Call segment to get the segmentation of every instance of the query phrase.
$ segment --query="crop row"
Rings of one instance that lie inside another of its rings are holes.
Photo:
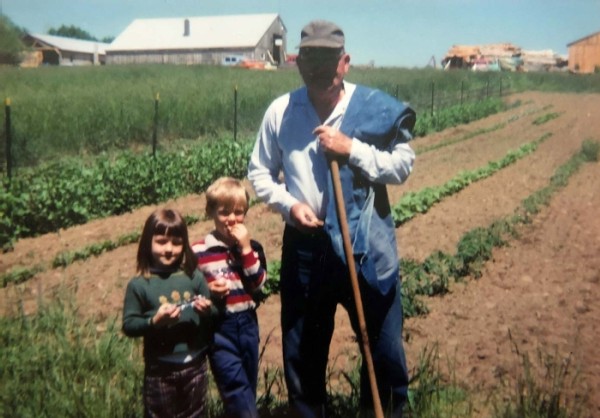
[[[187,194],[200,193],[216,178],[227,175],[239,178],[244,178],[253,141],[204,140],[186,149],[158,154],[154,157],[126,152],[114,158],[100,157],[87,164],[71,159],[63,160],[24,171],[10,181],[4,179],[4,187],[0,189],[0,247],[8,251],[16,239],[55,231],[62,228],[85,223],[94,219],[120,214],[145,205],[154,204]],[[484,117],[504,109],[504,104],[498,99],[489,99],[476,106],[471,104],[463,106],[459,109],[449,108],[438,112],[440,117],[448,112],[458,119],[443,117],[444,124],[425,125],[429,119],[418,122],[415,131],[422,134]]]
[[[33,236],[84,223],[97,218],[120,214],[141,206],[153,204],[186,194],[202,192],[213,181],[222,174],[242,178],[246,173],[247,160],[251,146],[250,142],[240,143],[229,141],[215,141],[177,152],[160,154],[155,158],[126,152],[113,159],[106,157],[95,159],[93,165],[86,165],[74,160],[66,160],[41,167],[22,174],[0,188],[0,243],[5,249],[14,240],[21,237]]]
[[[446,197],[456,193],[468,186],[470,184],[488,177],[505,167],[530,154],[536,150],[539,145],[548,138],[552,134],[548,133],[543,135],[538,139],[523,145],[517,150],[510,150],[501,160],[490,162],[485,166],[473,171],[463,171],[442,185],[431,187],[427,187],[417,192],[409,192],[403,195],[399,203],[392,207],[392,211],[395,223],[397,227],[419,214],[425,213],[434,205]]]
[[[486,228],[480,227],[467,232],[458,242],[455,254],[449,254],[438,251],[431,254],[421,263],[408,259],[401,259],[403,303],[404,311],[407,317],[428,313],[427,308],[420,297],[443,294],[447,292],[451,281],[458,281],[467,277],[480,278],[484,263],[491,258],[493,249],[507,244],[508,240],[515,235],[516,228],[520,225],[530,223],[533,215],[537,214],[541,207],[548,204],[552,195],[567,185],[570,177],[586,162],[597,162],[600,154],[600,142],[585,139],[580,150],[573,155],[569,160],[557,169],[550,180],[549,185],[536,191],[522,201],[522,204],[513,215],[495,221]],[[534,143],[544,141],[540,139]]]
[[[488,165],[472,171],[461,173],[443,185],[425,188],[421,191],[405,194],[399,202],[392,207],[394,219],[397,226],[405,222],[420,213],[424,213],[432,206],[443,198],[458,192],[473,182],[486,178],[501,169],[513,163],[536,150],[538,145],[550,135],[546,134],[538,139],[523,145],[516,151],[510,151],[500,160],[488,163]],[[74,261],[85,259],[92,256],[96,256],[121,246],[136,242],[139,237],[139,232],[122,235],[116,241],[108,240],[91,245],[85,248],[58,254],[52,262],[52,268],[65,267]],[[38,266],[30,269],[22,268],[16,268],[2,277],[1,284],[3,288],[9,283],[24,282],[44,268]],[[278,274],[279,262],[272,262],[269,269],[271,280],[266,290],[267,294],[278,291]],[[190,225],[198,221],[198,219],[187,216],[186,220]],[[456,142],[448,141],[447,146]]]

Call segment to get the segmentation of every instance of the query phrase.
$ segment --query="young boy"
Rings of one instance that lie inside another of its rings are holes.
[[[202,240],[193,244],[192,248],[197,257],[198,267],[206,277],[213,302],[219,309],[221,315],[217,318],[213,346],[209,353],[211,369],[224,404],[226,417],[258,417],[256,402],[256,393],[258,373],[259,328],[255,309],[257,305],[253,297],[259,292],[267,277],[265,256],[261,244],[251,239],[244,222],[249,205],[249,195],[239,180],[229,177],[222,177],[215,181],[206,191],[206,215],[214,220],[214,229]]]

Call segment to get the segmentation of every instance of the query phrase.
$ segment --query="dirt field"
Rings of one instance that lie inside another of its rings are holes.
[[[598,354],[600,305],[600,163],[585,165],[535,218],[533,223],[521,228],[520,235],[507,246],[494,251],[493,259],[486,264],[482,277],[453,285],[449,294],[425,300],[430,312],[428,316],[406,319],[405,336],[409,366],[414,367],[423,349],[437,345],[442,369],[449,363],[458,383],[485,396],[498,392],[502,381],[514,376],[522,367],[521,355],[527,353],[534,361],[540,352],[560,362],[570,359],[569,378],[577,377],[569,400],[586,404],[589,418],[600,416],[600,358]],[[487,227],[492,221],[512,214],[526,196],[547,185],[556,169],[578,151],[584,139],[600,140],[600,95],[526,93],[512,97],[510,101],[521,100],[522,106],[474,123],[415,140],[413,145],[416,150],[502,123],[507,124],[503,128],[418,155],[414,172],[404,186],[388,188],[393,202],[397,202],[404,193],[444,183],[461,171],[478,168],[547,133],[553,134],[533,154],[444,200],[426,213],[411,220],[396,231],[401,256],[421,260],[437,249],[453,255],[460,236],[476,227]],[[136,245],[129,245],[63,269],[51,269],[48,264],[60,252],[79,249],[91,244],[139,230],[153,207],[145,207],[129,214],[96,221],[53,234],[19,241],[12,252],[0,257],[0,273],[17,266],[45,265],[46,270],[24,284],[0,289],[0,303],[5,314],[13,310],[17,300],[24,299],[26,311],[34,310],[38,299],[52,297],[58,288],[74,290],[81,311],[100,320],[120,315],[125,285],[134,272]],[[248,223],[256,238],[264,244],[269,259],[279,259],[283,226],[279,217],[262,204],[250,209]],[[263,343],[270,335],[262,366],[281,367],[278,296],[273,296],[258,310]],[[336,367],[343,367],[346,359],[356,357],[357,351],[345,314],[340,310],[331,351]],[[203,209],[203,196],[189,196],[169,203],[184,213],[200,215]],[[191,236],[196,239],[210,230],[210,223],[202,222],[191,226]],[[561,116],[541,125],[532,124],[534,118],[555,111]],[[474,414],[487,415],[485,406],[478,405]]]

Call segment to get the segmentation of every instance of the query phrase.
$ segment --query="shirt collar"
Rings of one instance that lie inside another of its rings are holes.
[[[336,106],[331,114],[324,123],[325,124],[339,128],[342,120],[356,87],[356,84],[343,80],[345,93],[341,101]],[[305,106],[312,106],[309,99],[307,89],[305,86],[301,88],[302,94],[298,95],[292,95],[292,101]]]
[[[228,248],[228,246],[214,235],[214,231],[208,234],[205,238],[205,244],[207,248],[215,247],[219,247]]]

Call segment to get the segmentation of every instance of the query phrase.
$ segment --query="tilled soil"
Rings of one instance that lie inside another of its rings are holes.
[[[414,368],[422,353],[435,347],[440,364],[459,385],[479,393],[483,401],[491,394],[500,394],[523,368],[523,357],[552,359],[560,365],[568,361],[569,378],[576,382],[568,388],[569,401],[586,405],[589,417],[600,416],[600,358],[597,354],[600,283],[600,163],[584,165],[535,217],[532,223],[519,228],[519,235],[506,246],[494,250],[493,257],[485,266],[482,277],[453,284],[449,294],[424,300],[430,311],[426,316],[406,319],[404,334],[409,365]],[[427,213],[417,216],[395,231],[401,257],[422,260],[437,249],[453,255],[459,239],[472,228],[489,226],[493,221],[513,214],[527,196],[547,185],[555,170],[579,150],[584,139],[600,140],[600,95],[578,94],[525,93],[512,96],[509,101],[520,101],[521,105],[502,113],[413,141],[418,154],[414,171],[405,185],[388,187],[392,203],[398,202],[404,193],[443,184],[462,171],[473,170],[500,159],[508,152],[547,134],[551,134],[534,153],[436,204]],[[80,312],[100,320],[120,315],[125,287],[135,268],[136,244],[131,244],[64,268],[52,269],[50,263],[56,255],[139,230],[154,205],[123,215],[95,221],[52,234],[20,240],[13,251],[0,257],[0,273],[19,267],[43,266],[44,270],[25,283],[0,289],[0,300],[4,315],[14,312],[17,301],[22,301],[26,312],[33,312],[40,300],[61,296],[65,292],[74,292]],[[281,368],[281,344],[279,324],[280,299],[275,294],[258,309],[263,350],[262,367]],[[255,239],[262,243],[270,260],[280,259],[282,225],[280,217],[261,204],[251,208],[247,221]],[[333,371],[348,367],[349,361],[358,358],[358,350],[345,314],[340,309],[331,350],[331,367]],[[166,203],[186,214],[203,215],[204,196],[188,196]],[[189,228],[192,239],[199,238],[211,229],[211,222],[199,222]],[[532,124],[533,119],[551,112],[559,113],[559,117],[540,125]],[[475,406],[475,415],[486,416],[490,407],[483,402]],[[459,141],[467,135],[495,126],[495,130]],[[426,151],[431,146],[446,141],[455,143]]]

